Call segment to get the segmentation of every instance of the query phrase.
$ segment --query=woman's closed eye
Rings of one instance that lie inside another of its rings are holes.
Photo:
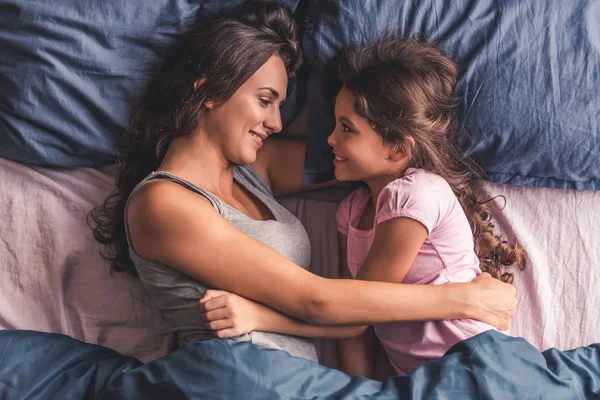
[[[259,98],[259,100],[261,104],[261,106],[265,107],[265,108],[272,104],[272,101],[270,99],[266,98]]]

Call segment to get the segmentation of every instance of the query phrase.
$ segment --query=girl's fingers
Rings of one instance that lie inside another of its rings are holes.
[[[200,301],[200,308],[205,312],[211,311],[217,309],[222,308],[226,306],[226,296],[220,296],[218,297],[212,298],[204,302]]]
[[[211,299],[223,296],[230,293],[224,291],[211,289],[206,291],[203,297],[201,298],[200,302],[201,304]]]
[[[231,338],[236,337],[241,335],[232,328],[225,328],[227,329],[218,330],[213,332],[216,337],[224,339],[225,338]]]
[[[205,313],[205,318],[206,316],[207,321],[214,321],[218,320],[227,319],[229,315],[228,310],[225,308],[222,308],[210,311],[209,311]]]
[[[233,327],[233,324],[231,320],[227,319],[219,319],[221,320],[210,321],[206,323],[207,327],[214,331],[218,331],[228,329]]]

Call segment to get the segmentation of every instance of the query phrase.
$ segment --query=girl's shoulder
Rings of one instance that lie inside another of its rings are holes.
[[[448,183],[441,176],[419,169],[410,168],[404,176],[389,183],[378,196],[376,211],[376,222],[380,223],[392,218],[402,216],[413,218],[423,223],[427,228],[429,232],[442,221],[447,214],[453,209],[457,199]]]
[[[426,171],[422,169],[413,168],[409,168],[404,176],[389,183],[382,192],[382,194],[410,195],[431,197],[432,196],[440,196],[440,200],[453,200],[454,194],[448,182],[442,177],[434,173]]]

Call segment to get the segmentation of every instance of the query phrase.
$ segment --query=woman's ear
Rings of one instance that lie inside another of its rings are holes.
[[[206,77],[202,76],[194,81],[194,85],[193,86],[195,91],[199,89],[206,81]],[[208,100],[204,102],[203,106],[211,111],[214,107],[214,102]]]
[[[205,83],[206,79],[204,76],[201,77],[195,80],[193,85],[194,89],[194,90],[198,90],[198,88],[202,86]]]

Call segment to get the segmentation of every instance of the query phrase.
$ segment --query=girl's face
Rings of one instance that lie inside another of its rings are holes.
[[[391,159],[391,147],[385,144],[382,138],[370,125],[368,120],[356,113],[354,105],[355,97],[350,89],[343,87],[337,96],[335,107],[336,127],[328,138],[329,145],[333,147],[334,156],[335,176],[339,181],[367,181],[385,176],[394,174],[397,170],[397,163]]]
[[[223,104],[213,106],[210,102],[206,104],[208,111],[205,116],[207,134],[213,143],[218,143],[227,162],[237,164],[252,164],[256,159],[257,150],[262,146],[265,139],[272,134],[279,132],[282,128],[280,113],[280,107],[285,99],[288,79],[284,64],[280,57],[274,55],[260,68]]]

